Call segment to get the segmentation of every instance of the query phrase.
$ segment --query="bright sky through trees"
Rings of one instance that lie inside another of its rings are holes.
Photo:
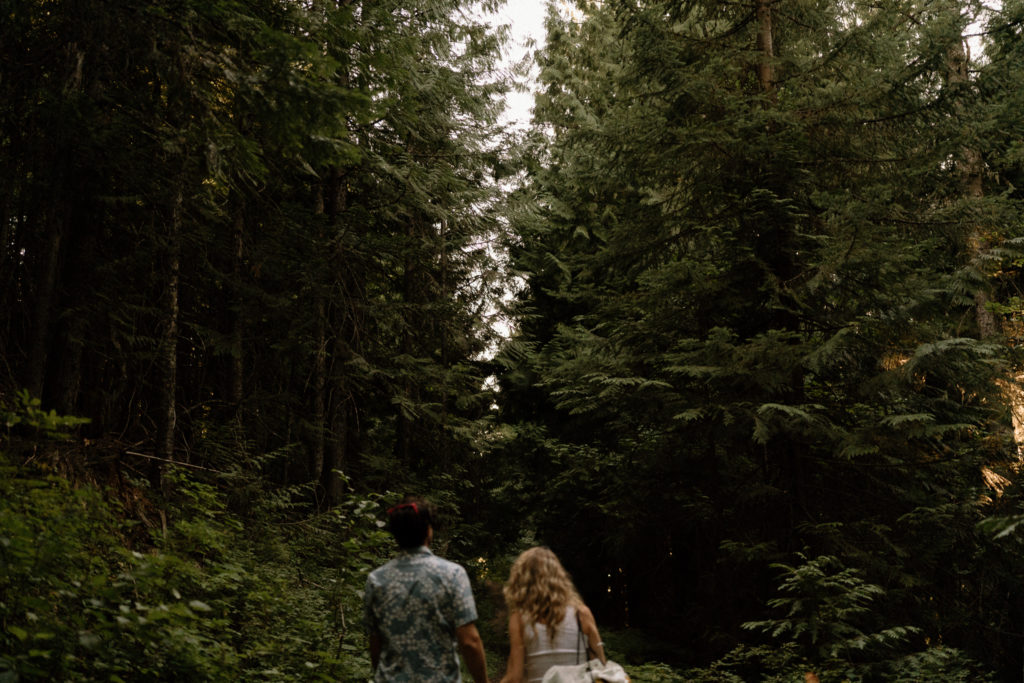
[[[530,56],[544,41],[544,18],[547,4],[546,0],[512,0],[502,7],[500,11],[494,15],[493,22],[497,25],[506,24],[510,26],[511,37],[505,53],[505,68],[510,68],[515,64]],[[532,92],[511,92],[507,97],[508,107],[505,114],[506,120],[524,128],[528,125],[532,106]],[[531,89],[536,77],[535,68],[531,67],[529,81]]]

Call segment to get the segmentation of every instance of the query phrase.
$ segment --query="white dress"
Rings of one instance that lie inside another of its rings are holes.
[[[579,627],[574,606],[568,606],[562,621],[555,630],[554,638],[552,641],[548,627],[539,623],[524,622],[524,643],[526,655],[526,683],[540,683],[547,669],[554,665],[583,663],[587,659],[584,645],[579,640]]]

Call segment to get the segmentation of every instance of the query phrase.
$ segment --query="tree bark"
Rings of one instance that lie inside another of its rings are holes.
[[[339,221],[348,204],[347,181],[341,168],[336,166],[331,169],[327,210],[334,243],[331,284],[337,300],[333,301],[331,322],[332,326],[331,367],[327,375],[328,381],[327,423],[329,428],[320,480],[326,492],[328,504],[333,504],[339,501],[344,492],[344,480],[337,472],[343,468],[346,460],[350,426],[349,407],[352,403],[351,392],[345,375],[347,363],[352,356],[349,340],[355,336],[354,309],[355,289],[350,270],[351,264],[347,263],[343,240],[339,234]],[[345,74],[342,81],[348,81]]]
[[[85,341],[91,320],[87,318],[85,311],[89,310],[88,301],[93,289],[84,285],[88,282],[91,271],[97,259],[96,252],[98,236],[92,228],[93,216],[85,206],[79,204],[75,209],[74,217],[70,227],[67,249],[68,256],[63,278],[77,286],[65,288],[59,303],[60,311],[71,313],[60,317],[55,338],[61,353],[56,361],[57,371],[46,390],[53,395],[55,409],[62,415],[79,415]],[[86,195],[83,190],[79,196]]]
[[[414,306],[417,300],[417,264],[412,252],[418,236],[417,229],[418,219],[409,219],[407,223],[406,234],[407,240],[404,264],[402,298],[403,307],[401,341],[400,349],[403,355],[412,358],[415,354],[412,331],[418,328],[418,322],[414,316]],[[412,446],[412,434],[413,422],[406,414],[406,407],[400,407],[396,415],[396,426],[395,457],[402,463],[416,471],[421,467],[422,463],[419,457],[414,456]],[[413,401],[414,393],[412,384],[406,375],[401,381],[402,399],[407,403]]]
[[[236,412],[236,416],[240,416],[242,402],[244,398],[244,320],[243,311],[244,299],[241,288],[241,283],[244,276],[244,244],[245,222],[245,207],[244,202],[239,206],[234,225],[234,275],[236,283],[234,301],[235,312],[233,320],[231,342],[232,347],[231,358],[230,394],[229,399]]]
[[[775,86],[773,28],[772,15],[772,0],[756,0],[757,38],[757,48],[760,56],[758,64],[758,78],[762,90],[772,103],[776,100],[776,90]]]
[[[315,480],[321,478],[324,465],[326,428],[327,344],[327,304],[321,286],[314,289],[315,303],[314,337],[315,343],[312,372],[313,376],[312,398],[313,406],[310,463],[311,478]],[[317,189],[315,214],[322,216],[325,212],[324,187],[322,182]],[[321,230],[318,241],[321,245],[325,243],[325,232]]]
[[[177,363],[177,347],[179,312],[180,242],[183,217],[183,189],[179,187],[174,198],[167,238],[167,276],[163,328],[158,355],[160,366],[157,394],[159,409],[157,424],[156,456],[168,460],[174,460],[176,423]]]
[[[45,223],[48,229],[45,242],[41,243],[42,253],[39,262],[36,293],[34,302],[33,321],[28,353],[28,360],[25,385],[32,396],[41,397],[43,392],[52,328],[52,320],[64,235],[64,218],[56,214],[57,208],[53,207],[47,213]]]
[[[968,200],[984,198],[983,177],[984,162],[979,151],[968,145],[963,145],[962,153],[961,175],[964,195]],[[949,49],[947,63],[947,84],[956,87],[966,87],[970,83],[969,64],[969,54],[964,40],[960,38]],[[982,285],[974,292],[975,316],[979,338],[984,339],[995,336],[999,331],[995,315],[989,307],[991,300],[989,291]],[[990,246],[980,227],[974,226],[967,238],[967,249],[970,259],[977,262]],[[962,107],[958,107],[956,114],[962,116]]]
[[[333,296],[329,319],[331,326],[331,361],[329,372],[325,372],[326,410],[326,423],[329,428],[320,475],[320,480],[326,495],[326,503],[331,506],[341,500],[345,489],[345,480],[339,473],[345,465],[354,441],[353,432],[358,426],[357,404],[346,376],[348,362],[353,356],[352,344],[358,335],[357,311],[360,287],[345,249],[342,220],[348,205],[348,181],[345,170],[341,166],[333,165],[330,170],[325,209],[333,243],[330,283]],[[351,79],[347,63],[337,70],[340,85],[350,87]],[[338,7],[343,8],[352,4],[353,0],[339,0]]]

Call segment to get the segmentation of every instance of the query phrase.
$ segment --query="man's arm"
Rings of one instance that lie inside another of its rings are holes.
[[[475,622],[471,622],[456,628],[456,636],[459,648],[468,670],[475,683],[487,683],[486,655]]]
[[[374,632],[369,635],[369,650],[371,661],[372,671],[376,671],[379,663],[382,645],[382,641],[379,633]]]

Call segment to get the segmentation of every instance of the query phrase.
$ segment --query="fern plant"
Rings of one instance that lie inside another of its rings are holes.
[[[786,611],[785,615],[778,618],[743,623],[743,628],[768,632],[773,638],[796,641],[807,648],[812,659],[822,661],[848,657],[855,653],[882,647],[894,647],[902,644],[919,629],[908,626],[893,627],[873,632],[865,632],[865,625],[871,612],[871,604],[885,595],[884,589],[861,578],[857,569],[845,567],[835,556],[821,556],[810,559],[799,553],[803,563],[795,566],[780,564],[772,565],[785,573],[779,589],[783,596],[769,600],[769,606]]]
[[[781,650],[790,654],[779,661],[784,665],[762,673],[765,680],[788,680],[800,670],[817,672],[823,680],[872,681],[989,681],[989,675],[963,653],[953,648],[926,645],[923,649],[910,648],[920,630],[912,626],[894,626],[878,628],[879,602],[887,596],[882,587],[864,580],[856,568],[847,567],[835,556],[824,555],[813,558],[798,553],[801,562],[795,565],[775,564],[783,573],[779,597],[769,600],[769,606],[784,613],[780,617],[743,623],[745,629],[767,633],[774,639],[782,642]],[[724,661],[735,670],[740,660],[749,661],[754,650],[739,649]]]

